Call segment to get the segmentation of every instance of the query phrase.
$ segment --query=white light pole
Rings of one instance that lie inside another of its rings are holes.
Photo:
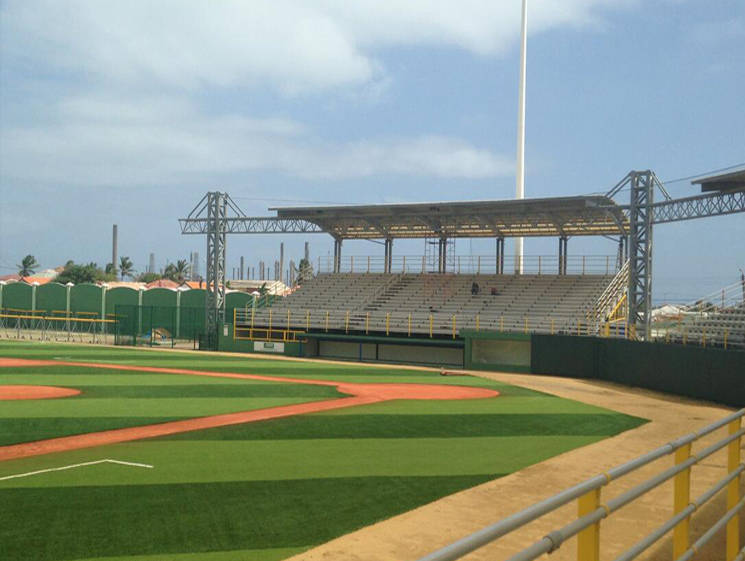
[[[523,0],[522,7],[521,50],[519,89],[518,127],[517,148],[516,193],[516,199],[524,199],[524,193],[525,121],[526,79],[527,23],[527,0]],[[522,274],[523,270],[523,238],[519,237],[515,239],[515,274]]]

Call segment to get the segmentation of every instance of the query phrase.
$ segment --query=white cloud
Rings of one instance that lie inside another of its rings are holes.
[[[2,51],[8,55],[34,59],[57,68],[73,69],[85,76],[128,84],[179,87],[268,85],[287,95],[343,87],[354,87],[386,80],[385,69],[375,57],[379,49],[401,45],[457,47],[480,56],[502,55],[518,38],[520,0],[465,0],[269,0],[265,1],[227,0],[105,0],[9,0],[2,6]],[[606,9],[631,4],[639,0],[532,0],[530,4],[530,32],[538,32],[559,26],[585,26],[597,23]]]
[[[287,119],[254,119],[236,115],[215,117],[202,115],[197,108],[183,99],[170,101],[166,98],[128,100],[85,97],[61,102],[55,121],[33,126],[5,126],[0,139],[0,165],[6,178],[111,186],[178,183],[195,177],[268,170],[300,178],[345,179],[384,174],[416,175],[439,177],[480,178],[511,174],[513,165],[511,161],[457,139],[446,137],[385,138],[346,143],[320,141],[305,124]]]
[[[214,93],[251,96],[252,88],[261,87],[288,96],[344,91],[342,99],[370,103],[386,96],[393,81],[383,62],[385,50],[401,46],[457,48],[479,56],[502,56],[518,39],[520,0],[254,0],[7,0],[0,5],[0,52],[4,94],[0,158],[3,176],[75,184],[117,185],[179,183],[200,174],[213,175],[269,170],[300,178],[354,178],[386,173],[435,177],[480,178],[512,174],[511,160],[457,138],[441,135],[379,137],[348,142],[331,142],[295,119],[215,115],[202,110],[206,100],[215,107]],[[559,26],[586,26],[596,24],[607,9],[626,5],[639,0],[530,0],[530,28],[533,33]]]

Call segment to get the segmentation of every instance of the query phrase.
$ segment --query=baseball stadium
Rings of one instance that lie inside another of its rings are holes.
[[[745,561],[745,49],[745,1],[532,0],[528,27],[528,1],[222,0],[0,0],[0,561]]]
[[[674,200],[652,171],[632,171],[607,194],[534,199],[276,208],[274,216],[248,217],[226,192],[209,192],[180,223],[182,234],[206,236],[206,279],[197,286],[135,288],[108,285],[11,282],[0,283],[0,550],[4,560],[212,561],[344,559],[434,561],[461,559],[693,560],[745,560],[745,501],[742,454],[745,408],[745,281],[661,316],[652,312],[653,230],[672,222],[702,218],[716,228],[716,217],[745,211],[745,172],[698,178],[701,194]],[[331,235],[334,257],[305,260],[315,270],[290,290],[239,290],[254,280],[242,264],[229,280],[225,261],[229,236]],[[558,239],[558,255],[505,257],[506,238],[538,237]],[[569,239],[584,236],[605,237],[613,250],[604,256],[570,255]],[[455,239],[492,238],[493,255],[461,258],[452,250]],[[385,246],[384,258],[345,255],[345,240],[377,240]],[[423,239],[427,250],[422,256],[394,255],[394,242],[403,239]]]

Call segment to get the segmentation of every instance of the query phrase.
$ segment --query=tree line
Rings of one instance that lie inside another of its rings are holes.
[[[94,261],[86,264],[75,262],[71,260],[66,263],[63,270],[53,281],[63,284],[71,283],[76,284],[86,283],[123,281],[127,279],[148,283],[165,278],[182,284],[188,277],[190,272],[190,267],[186,259],[179,260],[175,263],[168,264],[161,274],[153,272],[137,273],[132,262],[128,256],[123,256],[116,268],[113,263],[109,263],[103,268],[99,267]],[[33,255],[26,255],[17,266],[19,275],[23,277],[33,276],[40,266]]]

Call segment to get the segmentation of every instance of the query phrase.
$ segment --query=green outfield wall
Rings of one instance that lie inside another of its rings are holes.
[[[44,311],[48,314],[66,310],[67,302],[67,287],[56,283],[49,283],[37,287],[36,294],[36,310]]]
[[[713,348],[576,336],[554,335],[532,335],[531,372],[538,374],[607,381],[677,395],[716,402],[735,407],[745,407],[745,352],[737,350]]]

